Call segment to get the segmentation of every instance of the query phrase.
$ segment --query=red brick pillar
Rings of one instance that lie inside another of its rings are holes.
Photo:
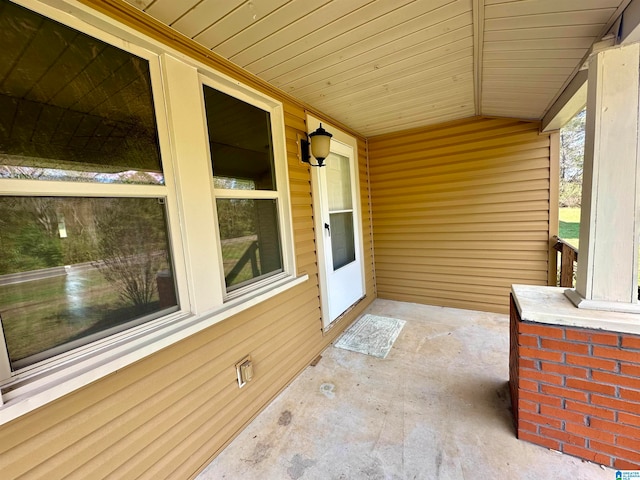
[[[510,387],[517,437],[548,448],[617,469],[640,469],[640,336],[623,333],[522,321],[512,297],[511,310],[510,367]]]

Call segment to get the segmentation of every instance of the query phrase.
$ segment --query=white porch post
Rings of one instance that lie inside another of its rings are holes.
[[[580,235],[580,249],[575,290],[567,290],[566,295],[580,308],[640,313],[637,289],[639,228],[638,224],[639,130],[640,43],[602,51],[589,60],[586,136]]]

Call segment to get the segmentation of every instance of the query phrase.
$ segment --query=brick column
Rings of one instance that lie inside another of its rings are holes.
[[[522,321],[512,298],[511,319],[510,386],[513,411],[518,438],[570,455],[618,469],[640,469],[640,336],[590,329],[537,323]]]

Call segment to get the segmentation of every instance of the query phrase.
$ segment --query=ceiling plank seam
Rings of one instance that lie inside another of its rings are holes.
[[[484,38],[484,18],[485,0],[473,0],[473,19],[474,41],[474,89],[475,115],[479,116],[482,115],[482,74]]]

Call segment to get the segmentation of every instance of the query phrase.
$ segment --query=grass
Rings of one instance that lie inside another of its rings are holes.
[[[97,269],[90,268],[78,273],[16,284],[0,286],[0,313],[6,342],[12,362],[52,348],[65,343],[136,318],[142,314],[123,302],[116,287],[108,282]],[[159,310],[156,293],[153,304],[154,308]]]
[[[580,213],[580,208],[559,208],[559,237],[575,247],[579,248]]]
[[[559,209],[559,231],[558,236],[566,242],[578,249],[579,245],[580,216],[581,210],[580,208],[570,208],[564,207]],[[559,283],[560,267],[558,263],[558,281]],[[575,281],[575,269],[574,271],[574,283]]]
[[[559,237],[579,250],[580,208],[559,208]],[[640,286],[640,270],[638,273],[638,283]]]
[[[231,278],[229,278],[230,273],[238,266],[239,261],[241,261],[250,248],[257,240],[257,235],[222,240],[222,252],[224,272],[227,283],[227,288],[252,279],[259,275],[259,272],[255,272],[250,261],[245,262],[240,271]],[[260,261],[259,250],[255,250],[255,258],[257,265],[259,271],[260,269]]]

